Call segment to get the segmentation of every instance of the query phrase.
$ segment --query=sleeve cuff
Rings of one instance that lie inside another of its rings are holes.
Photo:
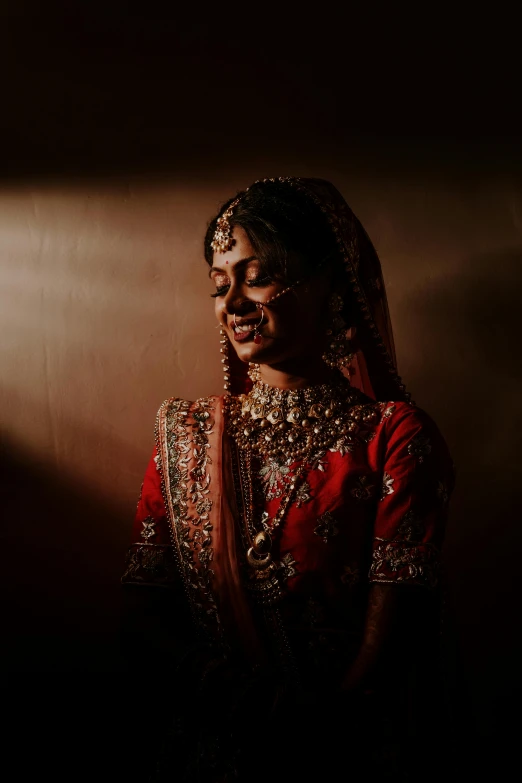
[[[439,551],[433,544],[427,543],[414,544],[398,540],[391,540],[375,537],[373,546],[372,561],[369,576],[369,582],[393,583],[419,585],[432,589],[437,586],[439,579]]]
[[[178,580],[177,571],[172,547],[166,546],[142,543],[132,544],[128,551],[125,570],[121,580],[122,584],[158,585],[172,587]]]

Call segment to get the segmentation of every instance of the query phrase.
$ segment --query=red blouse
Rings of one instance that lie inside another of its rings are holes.
[[[365,412],[372,411],[372,416],[362,416],[356,435],[349,443],[338,442],[333,449],[319,456],[307,474],[286,517],[275,556],[286,576],[286,595],[281,604],[282,613],[290,628],[349,634],[355,645],[362,634],[368,587],[373,582],[434,588],[438,580],[439,559],[449,498],[453,485],[452,465],[444,440],[428,415],[411,404],[374,402],[365,397]],[[138,505],[129,556],[123,582],[175,587],[179,580],[175,542],[167,514],[158,462],[158,452],[155,448],[146,472]],[[257,465],[255,472],[258,502],[271,518],[276,513],[285,485],[291,481],[294,465],[282,465],[268,459]],[[205,513],[205,499],[202,495],[200,512]]]

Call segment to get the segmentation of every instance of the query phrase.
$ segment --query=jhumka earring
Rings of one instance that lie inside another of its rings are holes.
[[[353,357],[350,342],[346,337],[346,323],[341,314],[344,304],[342,297],[337,294],[333,294],[330,298],[328,303],[329,315],[329,322],[326,334],[330,341],[326,350],[322,357],[326,364],[331,368],[338,369],[348,368]]]
[[[254,384],[261,380],[260,365],[256,363],[249,363],[248,375]]]
[[[230,370],[228,353],[229,349],[229,343],[228,338],[224,329],[220,326],[220,346],[221,344],[220,352],[222,355],[221,362],[223,366],[224,376],[224,387],[226,395],[230,394],[230,379],[229,370]]]

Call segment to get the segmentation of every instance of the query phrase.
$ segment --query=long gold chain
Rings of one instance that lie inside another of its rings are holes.
[[[319,456],[329,449],[350,450],[357,439],[361,425],[372,422],[377,415],[373,405],[369,404],[361,393],[353,389],[343,375],[335,383],[295,390],[282,390],[257,381],[249,394],[225,398],[227,422],[227,432],[235,442],[239,459],[244,510],[242,535],[246,548],[246,556],[258,591],[270,596],[278,594],[277,568],[272,553],[274,536],[282,526],[305,472]],[[285,489],[278,509],[270,524],[265,513],[258,524],[254,523],[254,498],[252,461],[254,457],[264,460],[270,459],[287,466],[297,463]]]
[[[311,463],[313,452],[317,453],[331,445],[334,439],[349,431],[350,425],[345,413],[358,398],[344,378],[340,376],[337,382],[295,391],[278,389],[257,381],[251,392],[238,398],[227,398],[227,430],[235,441],[240,457],[241,482],[243,487],[244,531],[248,541],[247,561],[257,574],[257,578],[266,578],[273,567],[272,549],[274,535],[282,525],[306,470]],[[252,462],[253,456],[264,457],[277,457],[288,463],[299,460],[298,465],[281,500],[277,512],[269,524],[267,519],[261,519],[261,529],[254,524],[254,500]]]
[[[269,525],[267,518],[262,520],[262,529],[258,531],[255,530],[253,518],[253,492],[252,469],[250,459],[247,457],[249,463],[245,473],[247,473],[248,491],[249,497],[245,499],[245,528],[250,545],[247,551],[247,561],[255,570],[264,571],[272,564],[272,550],[274,535],[282,526],[288,511],[294,499],[294,496],[308,466],[312,454],[308,454],[297,469],[286,492],[282,498],[277,512]]]

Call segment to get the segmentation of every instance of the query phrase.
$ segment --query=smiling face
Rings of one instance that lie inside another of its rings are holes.
[[[327,301],[330,290],[330,279],[327,274],[315,275],[264,308],[258,309],[255,304],[265,302],[287,287],[288,283],[268,278],[265,273],[246,232],[240,227],[236,226],[233,231],[234,243],[232,249],[224,253],[214,253],[210,275],[216,286],[215,299],[215,310],[218,321],[225,330],[241,361],[273,366],[283,366],[297,359],[314,358],[320,356],[324,348],[327,313]],[[299,256],[289,256],[289,280],[299,280],[302,274]],[[255,331],[258,336],[254,341]]]

